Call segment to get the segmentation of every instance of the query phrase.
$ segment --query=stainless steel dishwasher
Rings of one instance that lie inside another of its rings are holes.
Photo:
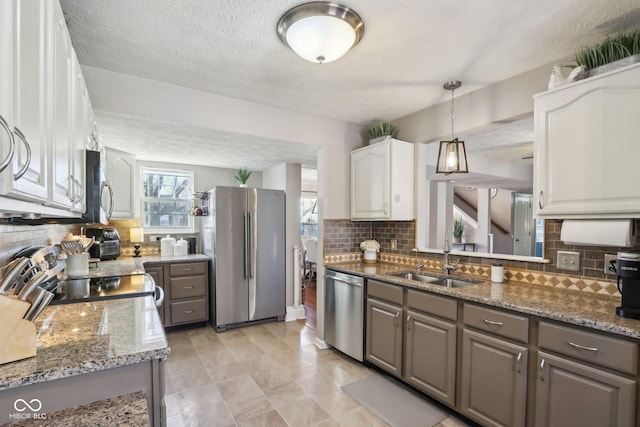
[[[364,281],[362,277],[354,276],[333,271],[327,269],[325,273],[325,341],[342,352],[359,361],[363,361],[364,335],[363,329]]]

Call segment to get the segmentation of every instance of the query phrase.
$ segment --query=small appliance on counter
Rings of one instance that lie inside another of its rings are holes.
[[[120,256],[120,240],[118,232],[115,228],[88,228],[86,231],[86,237],[95,237],[95,243],[91,247],[89,253],[91,258],[94,258],[102,260],[112,260]]]
[[[617,284],[619,292],[622,294],[622,301],[621,306],[615,308],[618,316],[636,319],[640,319],[640,253],[624,252],[619,252],[615,261],[611,261],[610,269],[617,274]]]

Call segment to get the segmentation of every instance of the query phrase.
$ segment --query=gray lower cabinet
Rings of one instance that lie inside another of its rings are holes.
[[[365,359],[373,364],[398,377],[401,377],[402,369],[403,318],[402,314],[403,310],[402,306],[389,303],[369,297],[367,299],[367,315]]]
[[[159,309],[160,316],[165,327],[208,321],[209,295],[208,282],[208,261],[189,261],[187,262],[155,263],[149,264],[145,263],[145,271],[151,275],[158,285],[162,287],[165,293],[165,302]]]
[[[460,409],[463,414],[485,426],[522,426],[526,424],[527,400],[529,319],[523,316],[474,304],[465,303],[463,307],[462,351]]]
[[[539,370],[536,387],[535,422],[536,427],[562,427],[566,426],[599,427],[605,426],[630,427],[635,425],[636,381],[586,365],[540,351],[538,355],[538,364]]]
[[[423,314],[413,310],[408,310],[406,318],[406,343],[404,380],[411,385],[451,406],[455,405],[456,332],[456,324]]]

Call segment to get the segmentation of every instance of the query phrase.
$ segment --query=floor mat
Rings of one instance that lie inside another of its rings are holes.
[[[376,374],[343,386],[341,389],[393,427],[432,427],[447,417],[449,414],[398,383],[392,380]]]

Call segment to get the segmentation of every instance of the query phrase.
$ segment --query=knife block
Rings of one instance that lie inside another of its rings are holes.
[[[8,363],[14,361],[34,356],[36,355],[36,328],[34,323],[23,319],[23,318],[30,306],[28,302],[1,295],[0,296],[0,330],[0,364]]]

